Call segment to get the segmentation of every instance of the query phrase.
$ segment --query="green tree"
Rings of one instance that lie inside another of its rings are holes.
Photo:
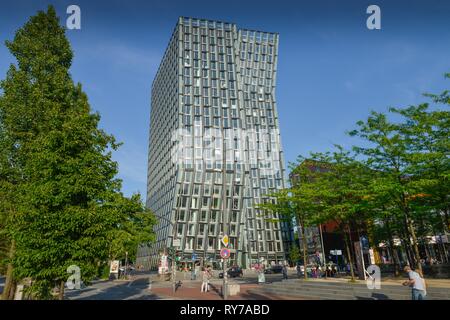
[[[335,221],[344,239],[346,255],[349,262],[352,281],[354,280],[353,259],[351,247],[351,229],[352,225],[358,225],[364,223],[368,218],[368,212],[366,208],[366,200],[364,200],[367,194],[366,186],[369,174],[366,167],[356,160],[354,155],[349,152],[344,150],[341,146],[335,146],[336,150],[332,152],[320,153],[313,153],[308,159],[312,163],[310,171],[315,175],[310,178],[314,188],[315,215],[313,219],[316,223],[324,223],[330,221]]]
[[[13,185],[7,181],[5,177],[0,178],[0,256],[0,274],[6,274],[6,279],[4,288],[2,294],[2,298],[6,300],[12,298],[15,291],[15,285],[13,277],[13,268],[12,259],[14,258],[15,250],[15,242],[12,237],[11,228],[16,216],[15,201],[13,190],[15,189]]]
[[[303,238],[302,245],[303,259],[307,264],[307,246],[304,235],[307,227],[313,225],[332,221],[336,221],[345,241],[347,258],[350,263],[352,280],[354,280],[353,261],[350,246],[350,230],[355,221],[363,221],[367,218],[366,211],[366,188],[368,175],[367,169],[350,154],[337,145],[337,150],[332,153],[313,153],[307,158],[299,156],[296,163],[292,164],[291,177],[293,181],[291,187],[269,195],[272,200],[262,204],[260,208],[270,213],[277,212],[282,219],[290,220],[296,219]]]
[[[358,129],[349,133],[353,136],[358,136],[370,146],[355,147],[356,151],[366,157],[366,164],[372,169],[377,172],[377,176],[371,181],[372,189],[372,200],[378,203],[379,209],[384,208],[381,219],[403,225],[403,241],[407,246],[411,245],[413,253],[413,258],[410,264],[415,265],[421,271],[419,248],[419,238],[424,242],[427,235],[448,230],[449,224],[448,219],[450,203],[448,195],[450,190],[450,184],[448,183],[450,163],[449,157],[450,141],[449,137],[450,125],[450,113],[446,110],[437,110],[431,111],[428,103],[424,103],[417,106],[411,106],[407,108],[390,108],[391,113],[402,116],[399,122],[390,122],[385,114],[372,112],[367,121],[358,122]],[[440,95],[426,94],[437,103],[446,105],[450,104],[449,92],[445,91]],[[386,209],[392,213],[387,214]]]
[[[109,240],[109,252],[108,254],[109,260],[124,259],[127,251],[128,253],[128,257],[131,261],[135,261],[136,257],[137,249],[139,245],[148,245],[155,240],[155,236],[153,232],[153,227],[156,223],[156,218],[143,204],[139,194],[135,194],[130,199],[121,197],[117,206],[122,213],[124,217],[116,227],[117,228],[111,230],[108,236]]]
[[[425,103],[418,106],[413,106],[403,109],[392,108],[391,111],[404,117],[405,121],[401,124],[400,131],[406,137],[406,141],[411,154],[411,164],[410,173],[413,177],[418,190],[422,190],[422,192],[417,194],[413,199],[416,205],[422,205],[434,210],[434,214],[440,216],[443,212],[443,219],[439,221],[441,225],[435,227],[443,231],[449,231],[450,187],[449,181],[450,173],[450,162],[449,158],[450,142],[450,112],[446,110],[430,110],[429,104]],[[448,92],[445,92],[438,96],[429,95],[437,102],[450,105],[450,100]],[[433,214],[433,211],[429,210],[429,215]]]
[[[60,25],[53,6],[46,12],[41,11],[18,30],[13,41],[6,43],[10,51],[16,58],[19,65],[11,65],[6,78],[1,84],[4,93],[0,101],[0,143],[5,147],[2,151],[2,164],[0,177],[6,190],[13,190],[14,200],[14,219],[10,213],[7,219],[7,227],[14,249],[11,260],[15,279],[32,278],[31,292],[36,298],[51,298],[54,286],[59,286],[59,298],[63,299],[65,282],[68,277],[67,268],[72,265],[80,266],[82,279],[87,282],[97,275],[99,265],[110,256],[112,235],[125,231],[137,232],[126,245],[138,241],[152,239],[150,212],[145,211],[139,198],[125,199],[120,192],[121,181],[116,178],[118,164],[112,160],[112,153],[118,146],[113,137],[97,127],[101,117],[96,113],[92,113],[87,98],[80,85],[73,82],[69,72],[73,55],[64,30]]]
[[[297,245],[293,245],[290,249],[288,255],[291,262],[295,264],[300,258],[300,254],[299,247]]]
[[[305,235],[305,230],[310,222],[310,217],[313,212],[309,208],[315,204],[305,197],[300,194],[300,189],[304,192],[303,195],[306,193],[307,186],[302,184],[301,187],[283,189],[277,192],[267,195],[269,199],[265,199],[258,207],[267,221],[277,222],[278,221],[285,221],[290,222],[296,220],[303,236]],[[304,237],[303,237],[302,246],[303,259],[305,266],[305,271],[308,259],[307,244]],[[305,279],[307,278],[307,272],[304,273]]]
[[[410,196],[418,193],[411,175],[411,156],[408,147],[407,138],[401,133],[399,124],[389,122],[386,115],[373,111],[366,121],[359,121],[357,124],[359,128],[350,132],[350,135],[359,137],[363,140],[369,142],[366,147],[358,146],[353,148],[360,154],[366,157],[365,164],[374,171],[381,173],[371,184],[376,184],[373,188],[379,190],[378,195],[384,199],[388,198],[390,203],[401,212],[404,220],[406,231],[406,239],[412,238],[412,246],[414,254],[414,262],[421,271],[420,259],[416,232],[413,222],[413,212],[410,201]]]

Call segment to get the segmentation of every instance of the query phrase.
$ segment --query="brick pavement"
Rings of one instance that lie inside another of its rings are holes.
[[[180,288],[173,295],[172,287],[156,287],[152,288],[152,293],[158,296],[166,298],[185,300],[223,300],[221,293],[221,285],[216,283],[211,285],[210,291],[206,292],[200,292],[201,282],[191,281],[182,284]],[[254,292],[251,290],[258,288],[258,284],[240,284],[240,293],[235,296],[229,296],[228,300],[303,300],[299,298],[295,299],[291,297],[267,293]]]

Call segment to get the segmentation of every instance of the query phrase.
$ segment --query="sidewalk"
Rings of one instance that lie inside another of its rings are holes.
[[[217,282],[211,284],[210,291],[204,293],[200,292],[201,282],[199,281],[190,281],[182,284],[178,289],[174,295],[172,291],[172,287],[156,287],[152,288],[152,293],[167,299],[186,300],[223,300],[221,293],[222,284],[218,284]],[[294,299],[290,297],[268,293],[254,292],[251,291],[259,287],[257,284],[240,284],[240,294],[233,296],[229,296],[227,300],[305,300],[303,299]]]
[[[428,287],[445,288],[450,288],[450,279],[433,279],[425,278]],[[407,276],[401,276],[397,278],[393,277],[386,277],[381,278],[381,283],[388,285],[400,285],[407,280]],[[326,282],[330,282],[349,283],[351,278],[350,277],[340,278],[333,278],[327,277],[329,278],[308,278],[308,281]],[[360,280],[356,279],[353,283],[358,284],[364,284],[367,282],[364,280]],[[295,277],[290,278],[295,280]]]

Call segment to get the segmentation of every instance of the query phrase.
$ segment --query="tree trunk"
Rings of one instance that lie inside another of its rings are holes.
[[[59,300],[64,300],[64,296],[65,282],[63,281],[60,282],[60,287],[58,297]]]
[[[450,224],[448,210],[447,208],[446,210],[444,210],[445,227],[444,231],[445,229],[447,232],[450,231]]]
[[[444,258],[442,262],[448,263],[448,261],[449,263],[447,250],[445,244],[441,242],[440,244],[442,252],[443,252],[443,256]]]
[[[442,251],[441,244],[439,243],[438,242],[436,247],[439,255],[440,260],[443,264],[444,263],[446,262],[442,253]]]
[[[422,267],[420,261],[420,255],[415,230],[412,221],[410,217],[409,207],[407,201],[407,195],[403,193],[402,198],[402,202],[403,210],[405,221],[406,228],[408,239],[408,241],[410,241],[410,237],[412,238],[412,242],[413,256],[416,263],[416,268],[422,275]]]
[[[443,231],[446,232],[450,232],[450,228],[449,211],[449,206],[445,206],[445,207],[443,210],[444,215],[442,220],[443,228],[444,226]],[[441,203],[447,203],[448,199],[448,197],[446,194],[445,196],[441,198]]]
[[[392,232],[390,228],[389,219],[386,219],[386,227],[388,235],[389,246],[389,250],[391,254],[394,264],[394,273],[395,277],[398,277],[400,274],[399,267],[399,263],[398,258],[395,251],[394,242]]]
[[[10,300],[14,300],[16,291],[17,289],[17,283],[13,280],[12,280],[9,292],[7,299]]]
[[[307,247],[305,230],[304,223],[301,223],[302,237],[303,238],[302,245],[303,254],[304,266],[304,275],[305,281],[307,278]]]
[[[427,239],[424,237],[421,238],[422,245],[424,249],[426,256],[426,260],[430,262],[433,256],[431,252],[428,244],[427,243]]]
[[[9,255],[9,261],[7,267],[6,277],[5,284],[2,295],[2,299],[4,300],[8,300],[10,296],[10,292],[13,287],[13,265],[11,260],[14,258],[15,252],[15,240],[12,240],[11,243],[9,252],[8,257]]]
[[[408,246],[407,241],[405,237],[402,237],[401,242],[403,246],[403,248],[405,252],[407,260],[407,264],[408,264],[412,267],[414,267],[414,260],[413,262],[412,258],[410,254],[410,251]]]
[[[351,281],[355,281],[354,271],[353,266],[353,261],[350,249],[350,243],[349,245],[350,239],[349,241],[350,234],[347,234],[347,232],[342,230],[345,242],[347,257],[350,266],[351,280]],[[347,226],[348,231],[349,231],[349,227]]]
[[[415,260],[413,254],[412,256],[411,243],[411,237],[409,231],[408,224],[406,219],[403,219],[404,229],[403,236],[402,240],[408,260],[408,264],[409,264],[411,268],[415,268],[416,261]]]
[[[408,215],[405,216],[408,229],[408,230],[412,238],[412,247],[413,251],[414,259],[416,262],[416,269],[422,274],[423,274],[422,267],[420,260],[420,255],[416,236],[413,224]]]

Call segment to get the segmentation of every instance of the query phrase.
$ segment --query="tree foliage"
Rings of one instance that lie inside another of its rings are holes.
[[[92,112],[87,97],[80,84],[74,83],[69,72],[73,56],[72,50],[53,7],[49,7],[47,12],[40,11],[27,22],[6,45],[17,61],[17,65],[11,65],[5,80],[0,83],[4,93],[0,101],[0,143],[2,147],[0,161],[0,192],[8,205],[2,205],[2,221],[8,242],[15,241],[15,249],[11,261],[14,267],[14,276],[18,279],[31,278],[33,295],[42,298],[50,298],[52,288],[56,285],[63,289],[63,284],[68,278],[67,268],[72,265],[80,267],[83,280],[87,282],[97,275],[99,265],[111,256],[112,251],[117,256],[122,249],[131,250],[140,241],[151,241],[153,236],[151,228],[154,222],[152,216],[143,206],[139,196],[127,199],[120,193],[121,181],[116,178],[118,170],[116,162],[112,160],[112,153],[119,146],[114,137],[99,128],[100,115]],[[119,247],[118,241],[124,241],[123,248]]]

